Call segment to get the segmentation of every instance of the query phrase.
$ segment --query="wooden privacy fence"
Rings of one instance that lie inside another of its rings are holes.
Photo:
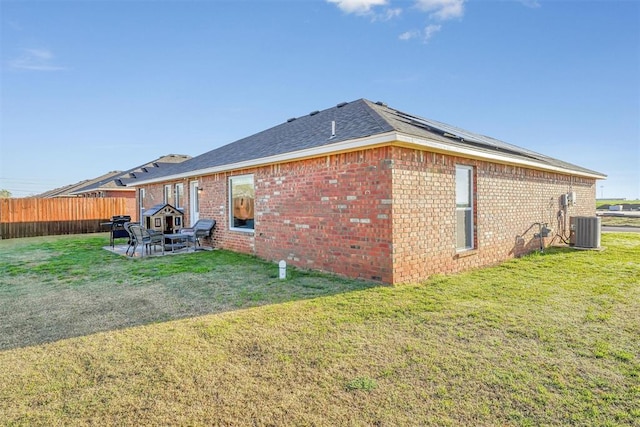
[[[55,235],[99,232],[109,230],[100,223],[108,222],[113,215],[130,215],[135,222],[137,216],[135,212],[135,199],[125,198],[0,198],[0,239]]]

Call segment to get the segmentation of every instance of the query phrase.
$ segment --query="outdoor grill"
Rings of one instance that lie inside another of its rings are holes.
[[[131,216],[127,215],[117,215],[112,217],[110,223],[105,224],[110,226],[110,243],[113,248],[114,246],[114,240],[117,238],[129,238],[129,232],[124,228],[124,224],[131,221]]]

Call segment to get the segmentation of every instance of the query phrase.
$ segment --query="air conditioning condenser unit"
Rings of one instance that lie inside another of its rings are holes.
[[[599,248],[601,241],[601,217],[589,217],[577,216],[575,217],[570,217],[570,244],[578,248]]]

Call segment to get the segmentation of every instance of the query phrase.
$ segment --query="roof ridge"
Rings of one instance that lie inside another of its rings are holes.
[[[373,105],[376,105],[382,107],[386,107],[386,104],[379,102],[374,103],[368,99],[362,98],[354,102],[362,101],[367,108],[366,110],[371,117],[382,127],[384,127],[383,124],[385,124],[388,129],[385,131],[393,130],[397,130],[396,127],[391,124],[389,120],[381,114],[377,110]]]

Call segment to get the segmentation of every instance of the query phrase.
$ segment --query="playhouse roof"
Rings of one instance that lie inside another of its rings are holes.
[[[162,211],[165,214],[169,213],[173,215],[178,214],[183,215],[183,209],[177,208],[169,204],[165,203],[161,203],[154,206],[149,209],[145,210],[143,216],[153,216]]]

